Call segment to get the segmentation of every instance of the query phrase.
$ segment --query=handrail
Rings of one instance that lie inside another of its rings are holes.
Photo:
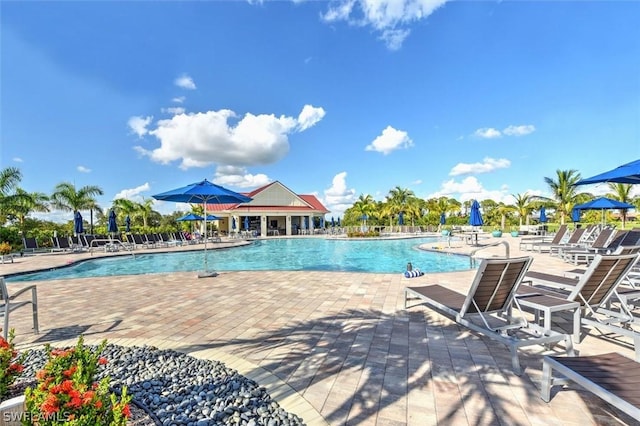
[[[506,241],[499,241],[497,242],[485,245],[474,250],[469,253],[470,261],[470,266],[473,267],[473,263],[474,259],[473,257],[477,252],[486,248],[491,247],[497,246],[501,244],[505,245],[505,256],[506,258],[510,258],[510,247],[508,242]]]

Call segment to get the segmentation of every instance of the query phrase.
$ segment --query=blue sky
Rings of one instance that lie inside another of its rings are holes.
[[[58,182],[101,186],[106,194],[98,200],[106,209],[119,196],[137,200],[206,178],[234,190],[249,191],[276,179],[297,193],[314,194],[337,216],[363,193],[381,201],[394,186],[410,189],[422,199],[444,195],[462,200],[490,198],[511,203],[513,193],[548,194],[543,177],[555,177],[557,169],[576,169],[586,178],[640,157],[640,1],[502,1],[386,0],[174,2],[72,1],[66,2],[0,1],[1,69],[0,166],[21,168],[24,190],[51,193]],[[174,210],[176,205],[156,205],[163,214]],[[607,190],[602,186],[585,188],[597,193]]]

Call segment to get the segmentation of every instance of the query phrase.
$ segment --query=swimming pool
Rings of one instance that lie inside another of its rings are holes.
[[[426,272],[437,272],[466,270],[470,268],[469,258],[465,256],[419,250],[418,245],[437,242],[436,238],[419,238],[384,240],[343,240],[312,238],[302,239],[273,239],[256,241],[250,245],[225,249],[207,250],[208,269],[219,271],[260,270],[290,270],[367,272],[378,273],[399,273],[404,272],[409,261],[414,267]],[[135,258],[128,256],[122,256],[88,260],[66,267],[21,275],[6,277],[9,282],[81,278],[91,277],[203,270],[203,251],[188,251],[186,252],[136,254]]]

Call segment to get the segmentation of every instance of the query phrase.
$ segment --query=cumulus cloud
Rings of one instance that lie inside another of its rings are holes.
[[[134,116],[128,119],[128,125],[132,132],[140,138],[148,133],[147,126],[152,122],[153,118],[152,116],[144,117],[138,116]]]
[[[443,183],[439,191],[428,195],[426,199],[437,198],[442,196],[455,198],[463,202],[473,199],[480,200],[491,199],[497,202],[503,202],[507,204],[513,203],[513,199],[506,185],[497,190],[489,190],[484,188],[475,176],[469,176],[460,181],[452,179]]]
[[[180,168],[205,167],[212,164],[238,166],[262,165],[275,163],[289,152],[289,135],[296,131],[303,131],[316,124],[324,114],[324,109],[305,105],[298,118],[282,115],[278,117],[273,114],[265,114],[255,115],[247,112],[239,121],[232,110],[209,111],[202,113],[193,113],[176,115],[169,119],[159,120],[155,128],[147,132],[156,137],[161,145],[157,148],[150,151],[140,146],[133,147],[136,151],[149,157],[152,161],[165,164],[180,160]]]
[[[498,169],[509,168],[512,162],[506,159],[495,159],[487,157],[483,159],[483,162],[473,163],[459,163],[453,167],[449,174],[451,176],[455,176],[467,174],[473,174],[488,173]]]
[[[402,148],[408,148],[413,146],[413,142],[408,136],[407,132],[395,129],[388,125],[377,138],[369,145],[364,149],[367,151],[376,151],[387,155],[393,151]]]
[[[163,108],[160,110],[164,113],[166,113],[174,115],[182,114],[186,111],[184,107],[169,107],[167,108]]]
[[[355,189],[351,188],[347,188],[346,180],[347,172],[340,172],[333,177],[331,187],[324,190],[323,204],[335,215],[340,216],[347,208],[351,207],[357,198]]]
[[[502,133],[498,130],[494,128],[482,128],[478,129],[474,132],[475,136],[486,139],[498,138],[502,136]]]
[[[523,136],[535,132],[535,125],[522,125],[514,126],[516,125],[511,125],[506,128],[503,131],[504,134],[510,136]]]
[[[23,159],[19,157],[15,157],[12,159],[14,162],[21,163],[23,162]]]
[[[80,165],[78,166],[77,167],[77,171],[81,172],[82,173],[90,173],[91,171],[92,170],[84,166]]]
[[[184,103],[184,102],[186,98],[185,96],[181,96],[179,97],[174,97],[172,100],[172,102],[177,103]]]
[[[265,174],[250,174],[245,167],[227,166],[218,166],[214,177],[213,182],[219,185],[226,186],[230,186],[240,188],[250,188],[254,189],[265,185],[273,181]]]
[[[194,81],[191,77],[186,74],[183,74],[175,79],[174,84],[179,87],[184,89],[191,90],[195,90],[196,86]]]
[[[411,31],[409,27],[415,23],[426,19],[437,9],[452,0],[334,0],[329,3],[327,11],[322,15],[322,19],[328,23],[344,21],[351,25],[372,28],[379,34],[379,38],[384,42],[389,50],[398,50]]]
[[[137,187],[129,189],[124,189],[117,193],[113,198],[114,200],[119,199],[126,199],[138,202],[141,202],[143,199],[142,193],[146,192],[150,190],[150,186],[148,182]]]
[[[499,138],[503,136],[522,136],[527,135],[535,131],[535,125],[510,125],[501,131],[497,129],[493,128],[481,128],[476,130],[473,134],[477,137],[486,139]]]
[[[300,113],[298,117],[298,127],[299,131],[303,131],[313,126],[319,122],[326,114],[324,109],[320,107],[314,107],[310,105],[305,105]]]

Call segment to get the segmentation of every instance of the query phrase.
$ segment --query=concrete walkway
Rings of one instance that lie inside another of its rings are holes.
[[[218,277],[200,279],[192,272],[37,282],[41,333],[36,336],[31,333],[31,316],[27,309],[12,312],[10,325],[16,329],[16,343],[22,348],[49,343],[56,345],[72,344],[81,333],[88,343],[105,339],[118,345],[148,345],[179,350],[197,356],[221,361],[268,388],[269,392],[286,409],[301,416],[310,425],[541,425],[570,425],[635,424],[633,420],[587,392],[571,387],[556,393],[548,405],[539,398],[542,354],[553,353],[536,346],[523,349],[521,359],[525,372],[521,377],[512,373],[508,349],[462,328],[421,306],[404,309],[403,288],[408,285],[442,284],[463,292],[469,287],[475,271],[430,274],[408,280],[401,275],[333,272],[222,272]],[[0,266],[0,274],[62,265],[91,255],[70,253],[27,256]],[[576,347],[582,355],[616,351],[631,357],[634,352],[626,341],[612,341],[591,333]],[[544,253],[535,255],[532,269],[559,274],[574,267]],[[442,251],[468,252],[474,248],[454,242],[451,247],[444,243],[437,245]],[[504,255],[503,245],[480,251],[483,256]],[[516,238],[506,237],[500,240],[510,242],[511,257],[520,255]],[[10,284],[11,292],[31,283]],[[480,241],[486,244],[499,239]]]

